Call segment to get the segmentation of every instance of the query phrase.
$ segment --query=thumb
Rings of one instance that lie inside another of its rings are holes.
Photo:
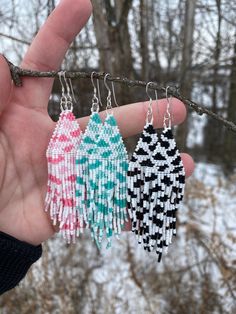
[[[0,57],[0,112],[2,112],[7,104],[11,93],[12,86],[11,75],[9,67],[7,62],[3,56],[1,54]]]

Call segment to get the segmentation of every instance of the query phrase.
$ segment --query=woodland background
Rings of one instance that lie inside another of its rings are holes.
[[[236,313],[236,177],[235,173],[236,151],[236,134],[226,129],[216,121],[189,111],[187,121],[175,130],[179,149],[190,152],[197,163],[195,173],[187,182],[185,204],[179,214],[178,235],[162,264],[158,265],[155,256],[148,256],[139,249],[132,234],[123,234],[120,241],[115,240],[112,250],[98,252],[87,233],[76,245],[68,246],[57,237],[44,244],[44,255],[20,286],[0,298],[0,314],[53,313],[161,313],[181,314],[214,313]],[[157,82],[161,85],[179,85],[182,94],[236,123],[236,2],[228,0],[104,0],[93,0],[94,12],[86,27],[73,43],[63,64],[63,69],[74,71],[103,71],[119,76]],[[0,50],[9,60],[18,65],[30,42],[57,3],[52,0],[0,0]],[[73,84],[77,100],[76,116],[89,115],[92,95],[92,87],[87,80],[77,79]],[[116,84],[116,96],[120,105],[148,98],[143,88],[127,87]],[[56,80],[49,106],[49,113],[55,121],[59,111],[60,86]],[[130,152],[135,148],[137,136],[125,140]]]

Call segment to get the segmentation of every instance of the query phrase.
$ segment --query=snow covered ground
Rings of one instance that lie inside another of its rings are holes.
[[[112,248],[108,250],[105,247],[99,252],[91,241],[89,234],[84,236],[74,245],[68,246],[57,236],[48,242],[43,258],[38,262],[31,275],[12,293],[12,300],[16,297],[21,308],[20,313],[24,314],[30,309],[35,308],[35,313],[75,313],[84,314],[97,313],[127,314],[164,313],[188,314],[195,313],[235,313],[236,259],[236,176],[225,178],[219,166],[209,164],[199,163],[192,177],[187,180],[185,202],[178,214],[179,219],[177,235],[162,263],[158,264],[155,254],[149,256],[141,247],[137,246],[135,237],[132,233],[124,232],[119,240],[114,239]],[[5,309],[2,313],[15,313],[11,306],[0,299],[0,307]],[[203,307],[206,312],[201,312]]]

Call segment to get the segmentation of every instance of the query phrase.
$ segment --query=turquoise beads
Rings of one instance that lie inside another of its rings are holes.
[[[76,186],[76,205],[81,217],[83,219],[85,226],[90,228],[92,238],[100,249],[103,238],[107,238],[107,248],[111,246],[111,239],[113,235],[119,236],[125,223],[128,219],[126,209],[126,199],[127,193],[126,180],[128,165],[128,155],[113,114],[108,114],[103,124],[99,115],[97,112],[93,112],[90,118],[87,128],[84,133],[83,137],[76,156],[76,171],[77,175]]]

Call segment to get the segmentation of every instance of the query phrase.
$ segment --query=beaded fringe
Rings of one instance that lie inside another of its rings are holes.
[[[119,160],[90,160],[89,170],[90,172],[90,196],[89,194],[90,201],[88,209],[89,222],[91,226],[91,235],[100,249],[104,234],[108,240],[107,248],[111,246],[111,239],[113,234],[118,237],[121,233],[121,231],[124,226],[125,221],[127,221],[126,204],[126,169],[121,169]]]
[[[128,177],[128,194],[127,199],[129,212],[132,222],[132,231],[136,234],[139,244],[143,245],[144,249],[150,252],[155,249],[158,256],[158,261],[161,261],[163,251],[167,253],[168,247],[172,241],[172,237],[176,235],[176,213],[183,196],[184,191],[185,175],[183,165],[170,128],[165,128],[159,139],[152,125],[153,124],[147,123],[129,164]]]
[[[116,121],[113,115],[108,114],[103,125],[99,116],[96,112],[91,115],[89,123],[84,135],[76,157],[76,171],[77,175],[76,186],[76,203],[84,218],[86,225],[90,227],[92,238],[100,249],[103,237],[107,237],[107,247],[110,247],[113,234],[119,236],[127,218],[126,207],[126,181],[128,165],[128,156],[121,136],[118,129]]]
[[[139,243],[149,252],[155,250],[158,256],[158,262],[162,257],[162,253],[167,251],[172,239],[176,234],[176,213],[184,194],[185,174],[181,158],[170,128],[165,128],[159,137],[150,122],[146,125],[129,164],[126,150],[115,119],[112,114],[108,114],[103,125],[98,112],[92,112],[87,128],[83,136],[74,116],[71,110],[63,110],[58,121],[47,150],[48,172],[48,181],[45,210],[49,212],[54,225],[59,224],[60,232],[68,243],[73,242],[83,231],[83,227],[89,227],[91,231],[91,236],[100,249],[103,239],[107,239],[107,248],[111,246],[111,241],[113,234],[118,238],[128,218],[126,210],[126,200],[132,223],[132,230],[136,235]]]
[[[60,232],[67,241],[68,242],[75,241],[76,234],[79,232],[81,225],[81,221],[79,215],[77,215],[75,204],[75,181],[76,177],[75,172],[75,154],[81,139],[81,131],[77,122],[73,114],[70,110],[63,110],[61,113],[48,147],[46,155],[48,163],[48,180],[45,211],[50,211],[50,216],[54,225],[59,224]]]
[[[89,160],[91,157],[96,146],[97,141],[101,131],[103,124],[101,118],[97,112],[92,112],[91,116],[86,129],[82,137],[82,139],[77,151],[76,156],[76,207],[79,214],[82,220],[86,227],[89,227],[89,222],[87,213],[87,209],[89,204],[90,198],[90,193],[89,182],[90,178],[89,169]]]
[[[107,241],[107,248],[111,246],[111,239],[114,233],[115,236],[119,237],[125,221],[128,219],[126,211],[126,181],[128,165],[128,156],[114,116],[112,114],[108,114],[106,118],[92,156],[89,161],[89,197],[88,216],[91,229],[91,235],[100,249],[103,237],[106,237]]]

